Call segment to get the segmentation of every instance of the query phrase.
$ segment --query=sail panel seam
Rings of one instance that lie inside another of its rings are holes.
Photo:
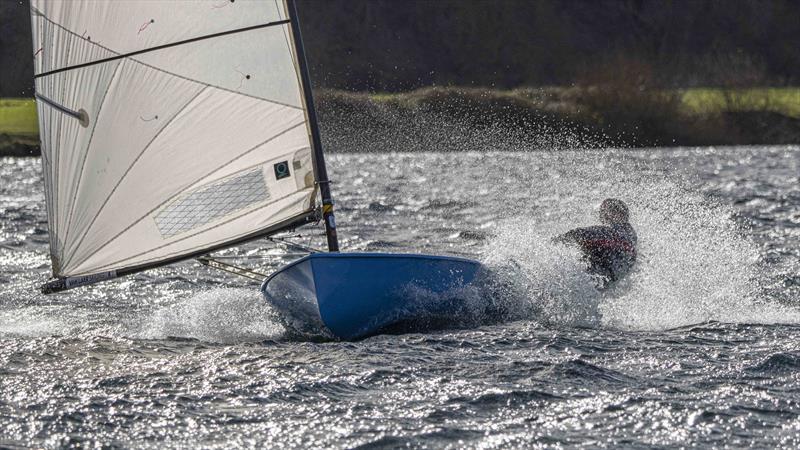
[[[73,218],[78,195],[83,178],[88,157],[100,117],[108,94],[112,85],[113,85],[120,68],[124,64],[124,60],[116,66],[103,95],[95,118],[93,126],[82,161],[81,168],[72,200],[69,205],[69,212],[65,234],[62,243],[61,255],[63,255],[70,235]]]
[[[293,67],[294,67],[295,74],[297,77],[297,68],[298,66],[294,52],[290,43],[286,28],[284,27],[282,30],[287,49],[292,60]],[[275,0],[276,9],[279,15],[281,15],[280,8],[278,4],[279,0]],[[287,16],[289,12],[284,11]],[[298,83],[300,86],[300,81],[298,78]]]

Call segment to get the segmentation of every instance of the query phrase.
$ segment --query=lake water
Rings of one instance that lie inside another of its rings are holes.
[[[353,343],[291,337],[259,295],[257,284],[189,262],[54,296],[39,295],[37,286],[48,277],[47,232],[38,159],[0,159],[0,446],[64,447],[69,445],[168,448],[256,447],[467,448],[588,446],[592,447],[717,446],[799,447],[800,443],[800,146],[602,151],[349,154],[329,155],[343,249],[434,253],[476,257],[512,281],[514,295],[505,299],[516,312],[516,321],[468,327],[456,317],[447,329],[423,333],[377,336]],[[627,200],[640,241],[640,258],[631,276],[613,290],[598,293],[573,250],[551,244],[549,238],[572,227],[593,224],[599,202],[607,196]],[[261,241],[227,253],[267,273],[294,257]],[[321,247],[320,228],[305,231],[296,241]]]

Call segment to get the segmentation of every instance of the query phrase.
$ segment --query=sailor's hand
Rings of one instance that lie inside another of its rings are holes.
[[[559,244],[569,245],[570,244],[574,244],[580,242],[580,237],[577,230],[572,230],[562,234],[551,238],[551,242]]]

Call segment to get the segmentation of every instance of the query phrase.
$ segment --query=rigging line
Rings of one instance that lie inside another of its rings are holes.
[[[215,258],[205,256],[203,257],[196,258],[197,261],[206,266],[229,273],[258,281],[261,281],[267,277],[267,275],[253,270],[227,263],[221,261]]]
[[[142,54],[199,41],[238,33],[290,23],[289,19],[279,20],[262,24],[215,33],[166,44],[160,45],[115,56],[75,65],[52,70],[34,76],[34,78],[39,78],[58,73],[81,68],[130,57]]]
[[[267,239],[272,242],[279,245],[283,245],[289,249],[300,250],[304,251],[308,253],[321,253],[321,251],[305,245],[289,241],[287,238],[273,237],[268,237]]]
[[[181,188],[181,190],[152,209],[111,238],[99,247],[93,250],[94,254],[112,242],[131,228],[174,199],[189,187],[194,185],[206,178],[221,170],[250,153],[256,150],[271,141],[291,131],[305,123],[301,122],[252,147],[243,153],[230,160],[223,165],[215,169]],[[81,240],[74,248],[77,250],[80,246],[98,217],[113,193],[113,190],[101,208],[95,216],[91,224],[87,227]],[[137,257],[141,255],[168,245],[171,245],[186,238],[185,237],[178,240],[133,256]],[[296,194],[296,192],[275,200],[263,206],[267,206]],[[265,160],[249,167],[245,170],[265,164]],[[68,262],[71,262],[75,254],[73,253]],[[117,262],[123,262],[133,257],[130,257]],[[120,185],[118,184],[114,190]]]
[[[302,107],[279,101],[237,91],[220,86],[215,85],[171,72],[162,68],[151,65],[137,59],[129,58],[130,61],[151,69],[194,83],[247,97],[276,104],[298,110],[302,109]],[[40,13],[40,15],[43,19],[53,26],[71,35],[84,39],[87,39],[59,24]],[[117,52],[94,41],[87,40],[90,44],[115,55],[119,55]]]

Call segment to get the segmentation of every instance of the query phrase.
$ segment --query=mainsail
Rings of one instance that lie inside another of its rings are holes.
[[[170,1],[110,0],[31,0],[36,84],[53,275],[62,281],[58,288],[72,287],[195,256],[309,221],[315,215],[318,188],[327,184],[302,50],[293,7],[279,0],[194,0]],[[330,213],[330,195],[322,192],[325,213]]]

